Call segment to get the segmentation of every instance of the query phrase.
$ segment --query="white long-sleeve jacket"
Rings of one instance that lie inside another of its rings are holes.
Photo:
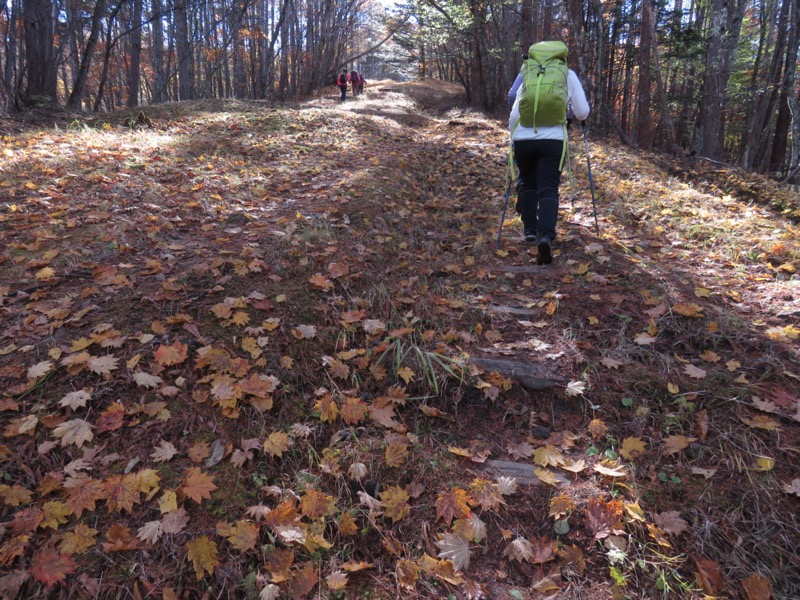
[[[509,119],[509,130],[512,135],[512,140],[537,140],[541,139],[564,140],[564,129],[561,125],[551,126],[537,126],[536,129],[517,124],[520,118],[519,107],[522,86],[519,84]],[[577,75],[570,69],[568,73],[567,83],[568,101],[572,108],[574,116],[581,122],[589,116],[590,108],[583,89]]]

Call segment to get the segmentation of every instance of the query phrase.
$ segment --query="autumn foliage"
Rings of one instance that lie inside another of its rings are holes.
[[[552,266],[535,266],[535,251],[518,240],[518,222],[508,222],[496,250],[506,136],[502,126],[478,114],[407,109],[437,93],[456,102],[454,88],[425,84],[393,87],[388,83],[345,108],[328,98],[278,110],[240,104],[212,111],[152,112],[153,130],[133,131],[114,124],[93,128],[6,131],[0,178],[0,311],[0,435],[0,591],[6,597],[33,597],[56,590],[66,596],[113,597],[123,588],[137,597],[355,597],[366,591],[381,597],[564,597],[590,585],[614,598],[627,595],[789,597],[800,589],[797,573],[786,569],[800,533],[789,517],[797,507],[800,481],[792,460],[800,420],[797,305],[798,229],[765,203],[754,205],[710,188],[707,171],[697,187],[670,177],[660,157],[640,156],[594,140],[602,234],[596,237],[576,144],[572,189],[564,179],[561,229]],[[513,374],[480,368],[477,357],[510,359],[546,369],[550,386],[534,392]],[[776,521],[784,522],[781,543],[760,537]],[[717,186],[741,174],[717,173]]]

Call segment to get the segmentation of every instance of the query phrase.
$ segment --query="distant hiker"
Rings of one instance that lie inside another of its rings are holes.
[[[359,95],[363,93],[366,81],[362,74],[359,74],[358,91]]]
[[[360,78],[359,74],[356,70],[352,70],[350,74],[350,79],[352,86],[352,91],[354,98],[358,93],[358,83]]]
[[[537,264],[548,264],[552,262],[552,242],[556,237],[559,202],[558,190],[563,165],[567,152],[567,107],[571,106],[575,118],[582,121],[588,117],[590,110],[584,91],[575,72],[567,67],[567,46],[561,41],[546,41],[532,45],[517,77],[509,92],[509,101],[512,105],[509,124],[514,156],[520,173],[517,207],[523,221],[525,241],[537,243]]]
[[[346,68],[343,68],[338,76],[337,81],[337,85],[339,86],[341,93],[341,101],[345,101],[348,87],[349,79],[350,79]]]

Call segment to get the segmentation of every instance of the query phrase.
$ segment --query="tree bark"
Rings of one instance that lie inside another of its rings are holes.
[[[694,148],[699,155],[714,160],[723,160],[725,155],[724,148],[724,138],[726,119],[727,84],[730,77],[733,56],[739,36],[745,8],[747,4],[746,0],[711,0],[706,48],[706,57],[700,111],[696,126]]]
[[[790,22],[790,32],[786,51],[783,80],[781,85],[774,139],[770,161],[770,170],[774,172],[782,171],[786,173],[790,164],[787,158],[788,135],[792,126],[792,112],[790,108],[790,99],[793,93],[796,94],[795,84],[797,71],[798,53],[800,49],[800,3],[796,2],[792,3]]]
[[[19,92],[16,81],[17,51],[17,23],[19,16],[19,0],[14,0],[10,6],[6,5],[6,10],[8,10],[8,32],[5,42],[5,56],[6,60],[3,71],[3,80],[5,95],[5,111],[11,111],[16,107],[16,103]]]
[[[107,0],[97,0],[94,9],[92,17],[90,34],[88,38],[74,85],[67,102],[67,107],[71,109],[80,109],[89,71],[101,30],[101,22],[106,10]]]
[[[187,6],[188,0],[175,0],[174,12],[178,75],[179,81],[179,100],[186,100],[193,99],[195,95],[193,58],[189,35],[189,30],[187,10]]]
[[[25,70],[27,77],[27,86],[23,97],[25,104],[30,105],[42,104],[53,105],[57,104],[57,67],[53,48],[55,19],[53,13],[53,6],[51,0],[23,0],[23,23],[26,53],[25,60]]]
[[[151,18],[153,37],[152,58],[154,77],[152,100],[153,103],[161,103],[166,101],[167,97],[167,85],[164,61],[163,7],[162,0],[151,0],[152,12]]]
[[[641,29],[639,55],[639,67],[637,113],[637,142],[640,147],[650,149],[653,143],[653,130],[650,116],[651,102],[651,70],[650,72],[652,49],[652,43],[654,27],[652,0],[643,0],[641,12]]]
[[[129,60],[127,84],[128,84],[128,90],[127,107],[134,107],[139,105],[139,96],[141,81],[141,75],[140,66],[141,62],[142,28],[143,0],[133,0],[131,22],[129,36]]]

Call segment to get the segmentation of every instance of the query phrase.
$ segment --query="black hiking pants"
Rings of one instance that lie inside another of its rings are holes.
[[[341,91],[341,99],[343,102],[346,98],[346,96],[348,87],[345,83],[345,85],[339,85],[339,87]]]
[[[535,232],[538,238],[546,234],[553,241],[556,237],[556,225],[558,217],[559,201],[558,188],[560,183],[561,171],[560,167],[563,150],[564,140],[520,140],[514,142],[514,153],[520,174],[518,189],[517,211],[521,214],[525,232]]]

